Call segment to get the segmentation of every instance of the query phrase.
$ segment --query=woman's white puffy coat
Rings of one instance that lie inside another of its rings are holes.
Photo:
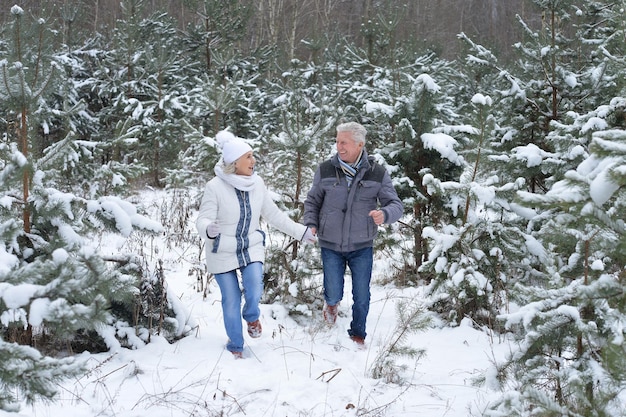
[[[300,241],[307,230],[306,226],[293,221],[287,214],[279,209],[272,199],[261,177],[254,175],[255,183],[253,189],[247,192],[238,190],[220,178],[215,177],[207,183],[201,203],[196,225],[199,234],[206,242],[205,248],[206,262],[209,273],[221,273],[228,272],[253,262],[265,262],[265,234],[260,227],[260,216],[272,226]],[[207,226],[216,221],[220,229],[220,234],[212,240],[207,233]]]

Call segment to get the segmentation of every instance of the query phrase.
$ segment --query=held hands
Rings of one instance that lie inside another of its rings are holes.
[[[376,225],[379,226],[383,224],[385,220],[385,215],[383,211],[381,210],[371,210],[368,215],[372,218]]]
[[[212,239],[216,238],[220,233],[220,228],[218,223],[210,223],[207,227],[206,231],[209,238]]]
[[[317,242],[316,231],[317,230],[307,227],[307,229],[301,241],[308,244],[313,244]]]

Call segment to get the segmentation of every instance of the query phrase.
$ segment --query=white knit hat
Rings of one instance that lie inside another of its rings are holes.
[[[216,140],[218,145],[222,150],[223,160],[225,164],[231,164],[243,155],[252,150],[251,146],[245,142],[240,138],[238,138],[232,133],[226,130],[222,130],[216,134]]]

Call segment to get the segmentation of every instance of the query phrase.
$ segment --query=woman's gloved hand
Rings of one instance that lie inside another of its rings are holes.
[[[220,228],[218,223],[210,223],[207,227],[206,232],[207,230],[207,235],[209,238],[214,239],[220,234]]]
[[[301,241],[304,243],[310,244],[314,244],[317,242],[317,238],[314,232],[311,228],[307,227],[306,231]]]

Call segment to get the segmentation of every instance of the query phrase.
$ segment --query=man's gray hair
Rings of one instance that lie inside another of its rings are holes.
[[[351,132],[355,141],[355,142],[365,144],[365,142],[367,131],[364,126],[356,122],[345,122],[347,123],[342,123],[337,126],[336,130],[339,134],[339,132]]]

